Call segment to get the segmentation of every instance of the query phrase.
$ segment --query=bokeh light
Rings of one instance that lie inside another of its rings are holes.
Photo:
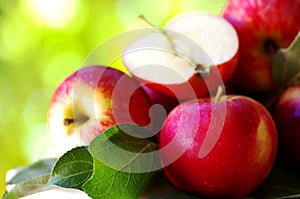
[[[27,14],[28,12],[33,21],[37,22],[36,23],[52,27],[58,28],[62,28],[69,24],[75,17],[79,10],[80,4],[80,0],[26,0],[26,8],[28,9]]]
[[[152,0],[150,4],[148,0],[141,0],[137,1],[133,0],[118,0],[117,6],[118,18],[124,26],[131,28],[143,25],[144,27],[148,27],[137,18],[140,15],[144,15],[149,21],[159,27],[161,27],[166,20],[177,13],[181,9],[182,0],[175,3],[171,0],[163,0],[165,1],[157,0]],[[123,9],[126,7],[128,9]],[[155,14],[152,12],[155,11]]]
[[[43,81],[46,85],[50,85],[54,87],[58,87],[58,83],[62,82],[66,77],[67,76],[72,73],[76,70],[80,68],[82,63],[83,57],[82,57],[73,49],[66,49],[68,50],[64,51],[57,53],[57,54],[50,57],[48,63],[44,63],[46,64],[41,68],[41,73]]]
[[[5,192],[5,174],[10,169],[29,164],[41,158],[46,158],[53,155],[46,124],[47,110],[52,95],[59,84],[70,74],[82,66],[86,58],[97,46],[118,34],[138,28],[147,28],[148,26],[136,17],[141,14],[145,15],[147,19],[157,26],[162,27],[169,18],[179,13],[191,11],[205,11],[215,13],[219,13],[226,0],[181,0],[177,1],[167,0],[162,1],[158,0],[149,1],[145,0],[113,0],[109,1],[101,0],[97,1],[87,0],[0,0],[0,7],[0,140],[1,153],[0,164],[0,196]],[[116,57],[110,65],[118,69],[125,70],[120,57]],[[101,53],[101,57],[111,57],[118,42]]]
[[[10,18],[5,20],[1,23],[0,40],[1,45],[0,52],[0,58],[3,60],[8,61],[12,60],[13,61],[17,59],[17,61],[19,57],[25,57],[28,53],[27,49],[35,49],[37,44],[39,41],[39,37],[36,33],[37,30],[30,24],[18,17],[14,16]],[[32,35],[37,35],[33,38]]]

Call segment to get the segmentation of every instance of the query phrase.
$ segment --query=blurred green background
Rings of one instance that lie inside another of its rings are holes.
[[[1,149],[0,168],[0,195],[5,192],[5,175],[8,170],[19,166],[28,164],[39,159],[55,155],[52,148],[47,131],[46,122],[48,104],[55,89],[66,77],[80,67],[90,52],[103,41],[123,32],[147,27],[144,23],[137,19],[138,14],[142,14],[154,24],[160,27],[171,17],[177,14],[192,11],[203,11],[220,14],[226,0],[145,0],[113,0],[107,1],[101,0],[95,1],[86,0],[0,0],[0,145]]]

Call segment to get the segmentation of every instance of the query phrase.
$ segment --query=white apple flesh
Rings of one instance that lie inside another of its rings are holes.
[[[128,45],[123,54],[123,62],[133,76],[143,83],[147,83],[148,86],[166,95],[180,99],[191,99],[197,97],[202,97],[208,95],[209,91],[214,91],[221,84],[228,81],[235,71],[237,61],[239,45],[237,34],[235,30],[231,24],[221,17],[206,13],[188,13],[190,14],[180,15],[170,20],[166,25],[164,30],[158,30],[155,32],[143,35],[137,38]],[[170,89],[172,92],[165,91]]]

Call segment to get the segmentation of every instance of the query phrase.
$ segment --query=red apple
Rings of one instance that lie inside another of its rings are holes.
[[[93,138],[101,132],[118,123],[133,123],[150,128],[150,118],[149,116],[150,102],[146,94],[136,81],[124,73],[116,69],[103,66],[88,66],[80,69],[69,76],[61,83],[55,92],[49,106],[48,117],[48,126],[49,132],[53,140],[54,146],[57,152],[61,154],[74,147],[88,144]]]
[[[167,114],[174,108],[182,102],[181,100],[174,98],[170,97],[159,92],[155,90],[154,90],[145,84],[141,86],[147,94],[152,104],[153,105],[158,104],[156,105],[161,105],[164,109]]]
[[[280,48],[284,48],[288,47],[295,37],[300,29],[300,0],[230,0],[225,7],[223,11],[223,15],[235,28],[238,34],[240,45],[240,54],[237,68],[233,79],[235,86],[247,91],[256,92],[270,92],[274,90],[276,86],[272,78],[272,60],[275,52]]]
[[[221,17],[212,14],[204,13],[190,13],[172,18],[166,25],[164,31],[157,28],[150,33],[140,36],[130,43],[124,51],[123,56],[123,60],[124,64],[133,76],[141,82],[146,84],[152,89],[169,96],[178,99],[194,99],[198,97],[208,96],[209,91],[213,91],[221,84],[228,81],[235,71],[238,55],[238,46],[239,48],[237,33],[231,24]]]
[[[165,95],[153,89],[147,85],[143,83],[142,87],[147,94],[150,100],[151,104],[151,109],[150,113],[151,113],[150,117],[152,118],[151,122],[155,128],[151,129],[155,132],[160,132],[162,125],[170,111],[180,103],[181,103],[181,100]]]
[[[275,160],[277,149],[277,135],[275,125],[272,118],[267,110],[258,102],[250,98],[243,96],[229,96],[223,97],[218,101],[214,101],[201,99],[188,101],[177,106],[168,116],[161,131],[159,139],[161,162],[166,175],[173,185],[180,190],[193,194],[210,197],[229,198],[239,198],[246,195],[260,185],[265,179],[271,170]]]
[[[300,86],[294,86],[285,90],[280,97],[274,109],[273,115],[276,126],[278,131],[279,141],[279,159],[287,166],[300,170]]]

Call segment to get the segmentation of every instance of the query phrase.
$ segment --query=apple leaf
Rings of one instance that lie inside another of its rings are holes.
[[[91,179],[86,182],[83,186],[83,190],[91,197],[95,199],[104,199],[117,198],[121,199],[134,198],[138,198],[141,193],[147,186],[151,179],[152,175],[150,172],[146,173],[129,173],[115,170],[111,168],[107,167],[102,163],[95,158],[94,163],[95,171]]]
[[[121,199],[134,198],[138,198],[141,193],[149,184],[154,174],[152,167],[155,164],[153,155],[145,156],[142,155],[156,150],[156,145],[147,139],[133,137],[124,132],[129,130],[133,133],[148,133],[146,129],[138,126],[126,124],[127,125],[119,125],[112,127],[95,138],[90,144],[89,149],[94,158],[94,171],[92,176],[83,186],[83,190],[91,197],[97,199],[99,198],[104,199],[116,198]]]
[[[160,159],[159,156],[158,151],[156,151],[157,145],[148,139],[140,138],[145,136],[145,134],[147,138],[151,133],[145,128],[132,124],[121,124],[114,126],[104,132],[94,139],[89,146],[89,150],[94,158],[95,158],[106,165],[114,169],[123,171],[131,173],[142,173],[161,169]]]
[[[10,191],[5,193],[2,199],[16,199],[28,195],[39,192],[44,190],[49,179],[50,175],[51,174],[47,174],[32,178],[31,178],[22,182],[18,184]]]
[[[50,174],[53,167],[53,166],[57,160],[57,158],[50,158],[41,160],[35,162],[28,166],[20,168],[20,170],[6,183],[9,185],[13,184],[17,184],[32,178],[47,174]]]
[[[290,45],[288,48],[278,50],[273,59],[273,78],[275,82],[279,85],[288,86],[295,85],[299,85],[300,83],[300,31],[294,40]]]
[[[66,188],[75,188],[80,189],[84,182],[89,179],[93,171],[93,158],[86,147],[77,147],[65,153],[56,163],[52,171],[50,181],[49,179],[48,185],[55,185],[60,186]]]

